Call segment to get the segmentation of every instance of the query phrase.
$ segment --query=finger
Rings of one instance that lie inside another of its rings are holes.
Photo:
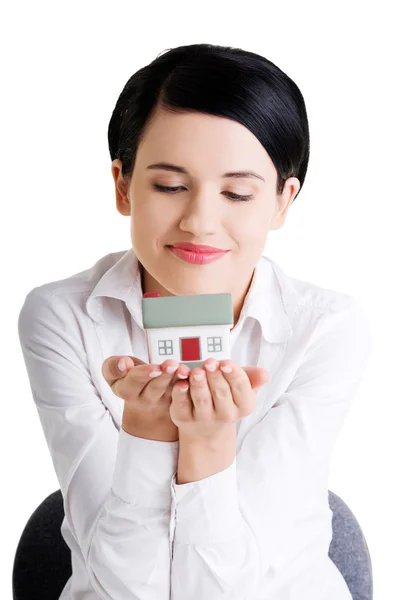
[[[172,397],[172,391],[173,387],[177,381],[180,381],[189,377],[190,373],[190,368],[186,365],[181,364],[177,363],[179,364],[178,369],[174,372],[165,392],[166,396],[170,398]],[[168,361],[165,361],[161,366],[162,370],[165,364],[167,369],[168,365]]]
[[[113,356],[109,357],[103,362],[102,367],[102,372],[103,376],[110,387],[118,380],[124,378],[126,374],[131,368],[137,364],[144,363],[135,357],[124,355],[126,356]]]
[[[135,366],[125,373],[122,379],[117,379],[111,386],[111,388],[116,395],[124,400],[128,400],[135,396],[138,398],[146,385],[156,376],[161,375],[160,365],[143,363],[142,365]]]
[[[255,400],[256,397],[252,388],[250,380],[243,368],[240,367],[232,361],[223,361],[220,366],[220,369],[230,387],[231,395],[234,403],[238,408],[241,413],[244,409],[247,412],[250,397]],[[246,402],[246,406],[244,406],[244,402]]]
[[[271,377],[266,369],[254,366],[246,366],[242,368],[247,374],[253,389],[257,389],[270,382]]]
[[[185,365],[181,365],[176,360],[168,359],[160,365],[156,367],[150,375],[150,381],[147,381],[140,393],[141,397],[149,398],[150,401],[156,399],[158,400],[164,396],[170,399],[171,397],[171,388],[173,384],[177,379],[176,373],[180,374],[182,378],[187,377],[187,373],[191,370]]]
[[[179,381],[174,386],[171,393],[172,399],[170,407],[170,414],[179,420],[184,421],[193,421],[193,404],[190,395],[189,381]]]
[[[167,359],[151,373],[149,373],[149,378],[142,390],[141,395],[159,399],[164,395],[168,395],[168,387],[170,386],[175,374],[179,368],[179,364],[178,361],[171,359]]]
[[[194,415],[199,418],[205,418],[203,419],[211,418],[214,411],[214,408],[212,396],[207,380],[207,375],[203,368],[194,368],[191,373],[189,378],[190,386],[190,397],[193,404]]]
[[[221,419],[229,419],[233,416],[233,412],[234,407],[232,399],[230,386],[223,374],[219,369],[219,363],[215,359],[205,360],[203,364],[207,374],[208,386],[210,390],[215,411],[216,411]]]

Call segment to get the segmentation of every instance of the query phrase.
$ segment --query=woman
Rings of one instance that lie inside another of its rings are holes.
[[[107,600],[269,599],[352,600],[346,582],[328,555],[332,534],[327,485],[332,451],[368,363],[371,346],[370,325],[354,297],[290,277],[274,261],[262,255],[269,231],[281,228],[305,178],[309,156],[309,130],[304,100],[296,84],[273,63],[254,53],[230,47],[196,44],[168,50],[130,78],[118,99],[109,124],[108,136],[118,212],[130,218],[132,248],[102,256],[92,267],[65,279],[31,289],[19,315],[19,335],[34,398],[64,499],[62,534],[71,551],[73,573],[59,598],[64,599],[99,598]],[[232,293],[235,324],[230,333],[231,357],[192,369],[169,359],[160,365],[150,364],[141,311],[142,295],[155,292],[162,296],[221,293]],[[177,247],[185,243],[210,246],[225,251],[203,265],[188,261],[193,255]]]

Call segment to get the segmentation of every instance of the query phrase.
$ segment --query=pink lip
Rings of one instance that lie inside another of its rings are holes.
[[[211,253],[226,252],[226,250],[219,248],[204,245],[188,243],[181,242],[183,243],[177,243],[172,245],[172,247],[181,249],[186,250],[191,252],[204,253]]]
[[[228,251],[208,252],[195,252],[187,250],[173,246],[168,246],[171,252],[178,257],[192,264],[208,264],[217,260],[223,257]]]

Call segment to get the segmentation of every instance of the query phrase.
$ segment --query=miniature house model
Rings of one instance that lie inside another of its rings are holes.
[[[173,359],[192,368],[202,366],[202,362],[208,358],[213,357],[219,361],[230,358],[230,330],[234,323],[232,297],[229,293],[161,297],[157,292],[145,294],[142,301],[143,326],[146,331],[149,353],[149,362],[159,364],[169,358]]]

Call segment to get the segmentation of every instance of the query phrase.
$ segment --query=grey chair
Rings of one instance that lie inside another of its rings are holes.
[[[13,600],[58,600],[62,590],[72,573],[70,550],[62,537],[60,529],[64,516],[63,499],[60,489],[51,494],[38,506],[29,519],[24,529],[18,544],[14,560],[12,579]],[[333,514],[332,520],[333,536],[328,554],[343,576],[354,600],[373,600],[373,590],[372,567],[368,547],[359,524],[350,509],[338,496],[329,490],[329,504]]]

